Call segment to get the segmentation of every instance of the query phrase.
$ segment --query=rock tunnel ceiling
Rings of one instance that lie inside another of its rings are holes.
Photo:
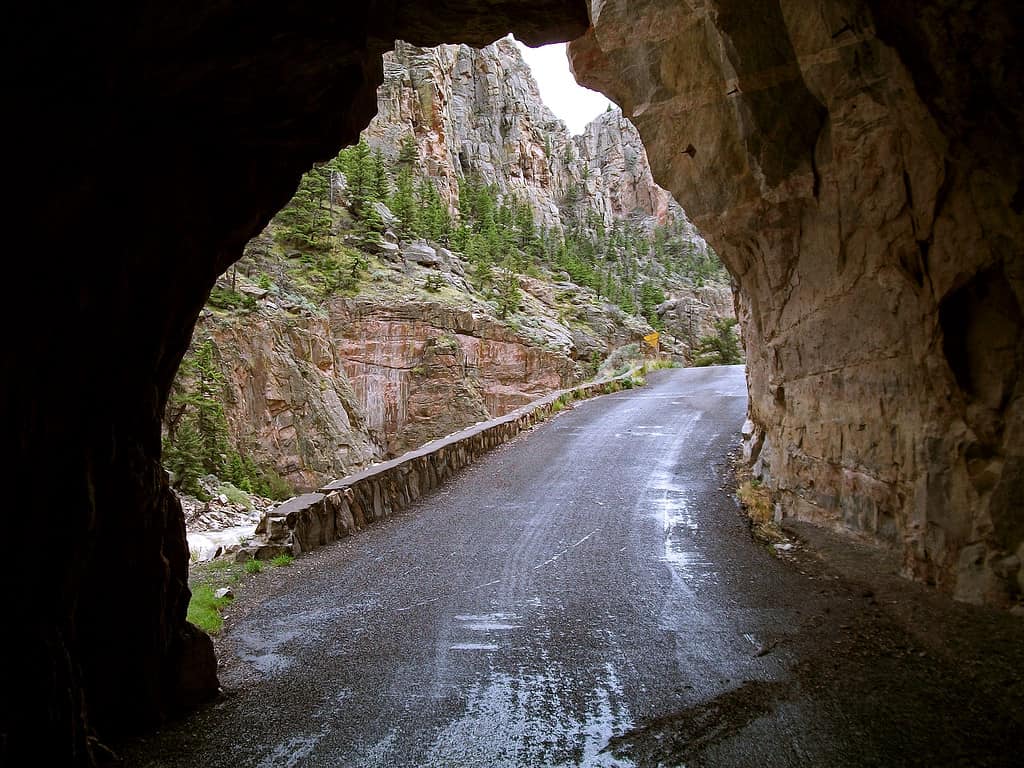
[[[12,541],[47,541],[47,557],[20,546],[13,565],[26,587],[10,596],[21,631],[5,634],[4,689],[24,692],[1,708],[2,758],[86,764],[94,759],[92,737],[139,729],[210,695],[217,685],[210,643],[185,625],[187,558],[182,518],[158,464],[160,419],[170,383],[211,283],[290,195],[302,170],[354,139],[372,115],[382,53],[397,37],[422,46],[457,40],[481,46],[510,31],[530,44],[581,37],[569,49],[579,80],[615,98],[643,135],[656,177],[690,213],[739,281],[757,459],[787,514],[853,528],[902,549],[907,572],[966,600],[1005,603],[1020,594],[1022,458],[1022,170],[1021,9],[1006,1],[978,6],[812,0],[749,3],[610,0],[587,7],[567,2],[368,3],[355,8],[313,0],[270,11],[239,3],[191,4],[168,16],[159,4],[141,4],[128,13],[24,5],[11,13],[5,72],[20,119],[12,122],[13,253],[46,255],[15,269],[23,285],[46,284],[49,318],[10,341],[3,410],[17,456]],[[32,291],[19,290],[4,305],[10,328],[37,314]]]

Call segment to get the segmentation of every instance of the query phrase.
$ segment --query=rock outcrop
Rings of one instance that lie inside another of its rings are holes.
[[[211,338],[216,345],[225,382],[225,408],[233,444],[262,466],[271,467],[295,489],[315,488],[326,477],[342,476],[380,456],[380,447],[370,435],[363,406],[344,374],[345,361],[339,357],[330,320],[306,314],[293,315],[267,306],[266,310],[219,322],[212,318],[200,320],[198,336]]]
[[[1024,398],[1022,392],[1024,274],[1021,134],[1024,123],[1019,11],[1010,2],[979,5],[803,0],[754,4],[728,1],[689,3],[591,2],[592,28],[569,48],[579,81],[614,97],[642,134],[657,180],[671,190],[737,279],[747,355],[753,459],[774,490],[780,513],[851,529],[902,549],[907,572],[968,601],[1006,603],[1022,594],[1021,559],[1024,555]]]
[[[728,287],[716,284],[711,284],[677,292],[656,308],[657,314],[664,326],[664,333],[679,343],[681,353],[689,356],[702,338],[713,335],[715,331],[715,322],[723,318],[734,317],[734,298],[732,290]]]
[[[531,72],[512,38],[504,38],[480,50],[459,44],[424,49],[400,42],[385,58],[385,79],[378,96],[379,112],[363,134],[368,143],[395,158],[406,136],[415,138],[420,162],[455,210],[458,202],[458,177],[475,177],[529,203],[539,224],[561,233],[567,206],[596,214],[605,226],[629,217],[653,224],[687,220],[672,196],[654,182],[642,142],[633,125],[614,109],[595,118],[580,136],[572,136],[563,122],[544,105]],[[707,249],[702,237],[686,222],[693,243],[700,249]]]
[[[374,301],[338,301],[332,304],[331,313],[338,354],[359,401],[366,410],[367,425],[386,445],[387,454],[393,456],[486,419],[502,416],[550,392],[567,386],[579,379],[579,370],[568,355],[531,342],[485,315],[432,303],[406,303],[392,308]]]

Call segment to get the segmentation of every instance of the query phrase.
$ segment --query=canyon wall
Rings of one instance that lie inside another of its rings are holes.
[[[1024,551],[1024,400],[1020,376],[1024,355],[1021,306],[1024,300],[1022,111],[1021,12],[1008,3],[968,4],[793,0],[681,2],[594,0],[589,33],[569,46],[572,65],[580,82],[614,97],[642,134],[657,180],[672,191],[738,281],[751,396],[749,456],[772,489],[779,513],[852,530],[902,550],[907,573],[968,601],[1006,603],[1021,595]]]
[[[481,49],[458,44],[423,49],[398,41],[394,51],[385,55],[385,79],[378,96],[378,114],[362,134],[369,144],[396,158],[404,138],[414,136],[421,165],[455,209],[458,203],[458,177],[475,177],[530,204],[539,223],[560,233],[565,223],[568,191],[574,191],[578,211],[596,213],[605,226],[629,216],[653,226],[687,218],[670,194],[654,182],[640,135],[617,108],[598,116],[575,137],[541,100],[538,87],[514,40],[507,37]],[[707,249],[702,237],[686,222],[695,248]]]
[[[380,436],[390,457],[489,418],[504,415],[548,393],[578,381],[580,371],[568,355],[531,342],[509,328],[481,314],[430,303],[390,306],[370,301],[339,300],[332,305],[332,324],[347,378],[351,381],[359,402],[365,403],[368,427]]]
[[[291,486],[299,489],[316,488],[325,478],[345,475],[379,457],[382,449],[372,436],[363,405],[345,374],[345,360],[340,357],[329,320],[308,314],[298,315],[270,310],[248,314],[244,318],[220,323],[209,317],[201,318],[197,338],[211,338],[216,346],[225,386],[223,404],[233,445],[262,466],[271,467]]]

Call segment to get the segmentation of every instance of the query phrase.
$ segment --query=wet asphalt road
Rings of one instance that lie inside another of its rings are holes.
[[[727,456],[737,443],[746,403],[743,367],[664,370],[650,375],[648,387],[586,401],[493,453],[404,514],[310,556],[315,564],[232,626],[222,646],[234,650],[221,675],[226,694],[219,702],[126,752],[126,764],[152,766],[345,766],[900,765],[915,761],[887,758],[895,741],[910,745],[897,721],[894,735],[872,736],[886,685],[905,687],[898,675],[871,658],[858,662],[847,693],[827,676],[799,670],[807,648],[789,641],[835,597],[753,540],[727,487]],[[823,625],[814,641],[826,659],[840,618]]]

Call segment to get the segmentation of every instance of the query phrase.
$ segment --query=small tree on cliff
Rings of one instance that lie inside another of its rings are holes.
[[[514,270],[511,259],[507,259],[501,270],[497,284],[497,299],[499,316],[504,319],[519,309],[522,299],[522,293],[519,286],[518,276]]]
[[[374,151],[372,158],[372,168],[373,190],[375,198],[380,201],[387,200],[391,192],[391,185],[387,163],[382,151],[379,148]]]
[[[353,211],[357,216],[361,216],[369,205],[377,199],[377,181],[371,152],[365,141],[361,140],[357,145],[344,149],[339,155],[339,160],[346,174],[347,185]]]
[[[451,230],[451,220],[446,206],[435,186],[428,178],[422,178],[417,189],[417,197],[419,204],[421,227],[421,234],[437,242],[447,243]]]
[[[401,166],[397,174],[395,190],[389,201],[389,208],[399,221],[397,229],[403,238],[410,239],[419,236],[419,212],[415,197],[413,175],[408,166]]]
[[[419,160],[417,144],[415,138],[412,134],[408,134],[402,139],[397,159],[398,166],[408,168],[411,172],[417,165]]]
[[[699,342],[693,364],[697,366],[720,365],[729,365],[738,364],[743,362],[738,336],[735,330],[737,323],[736,318],[722,318],[714,322],[715,333],[704,337]]]
[[[277,214],[276,221],[278,225],[277,237],[279,241],[305,250],[320,251],[328,246],[331,223],[329,207],[330,183],[330,170],[325,167],[317,167],[304,174],[294,196],[282,210]]]

